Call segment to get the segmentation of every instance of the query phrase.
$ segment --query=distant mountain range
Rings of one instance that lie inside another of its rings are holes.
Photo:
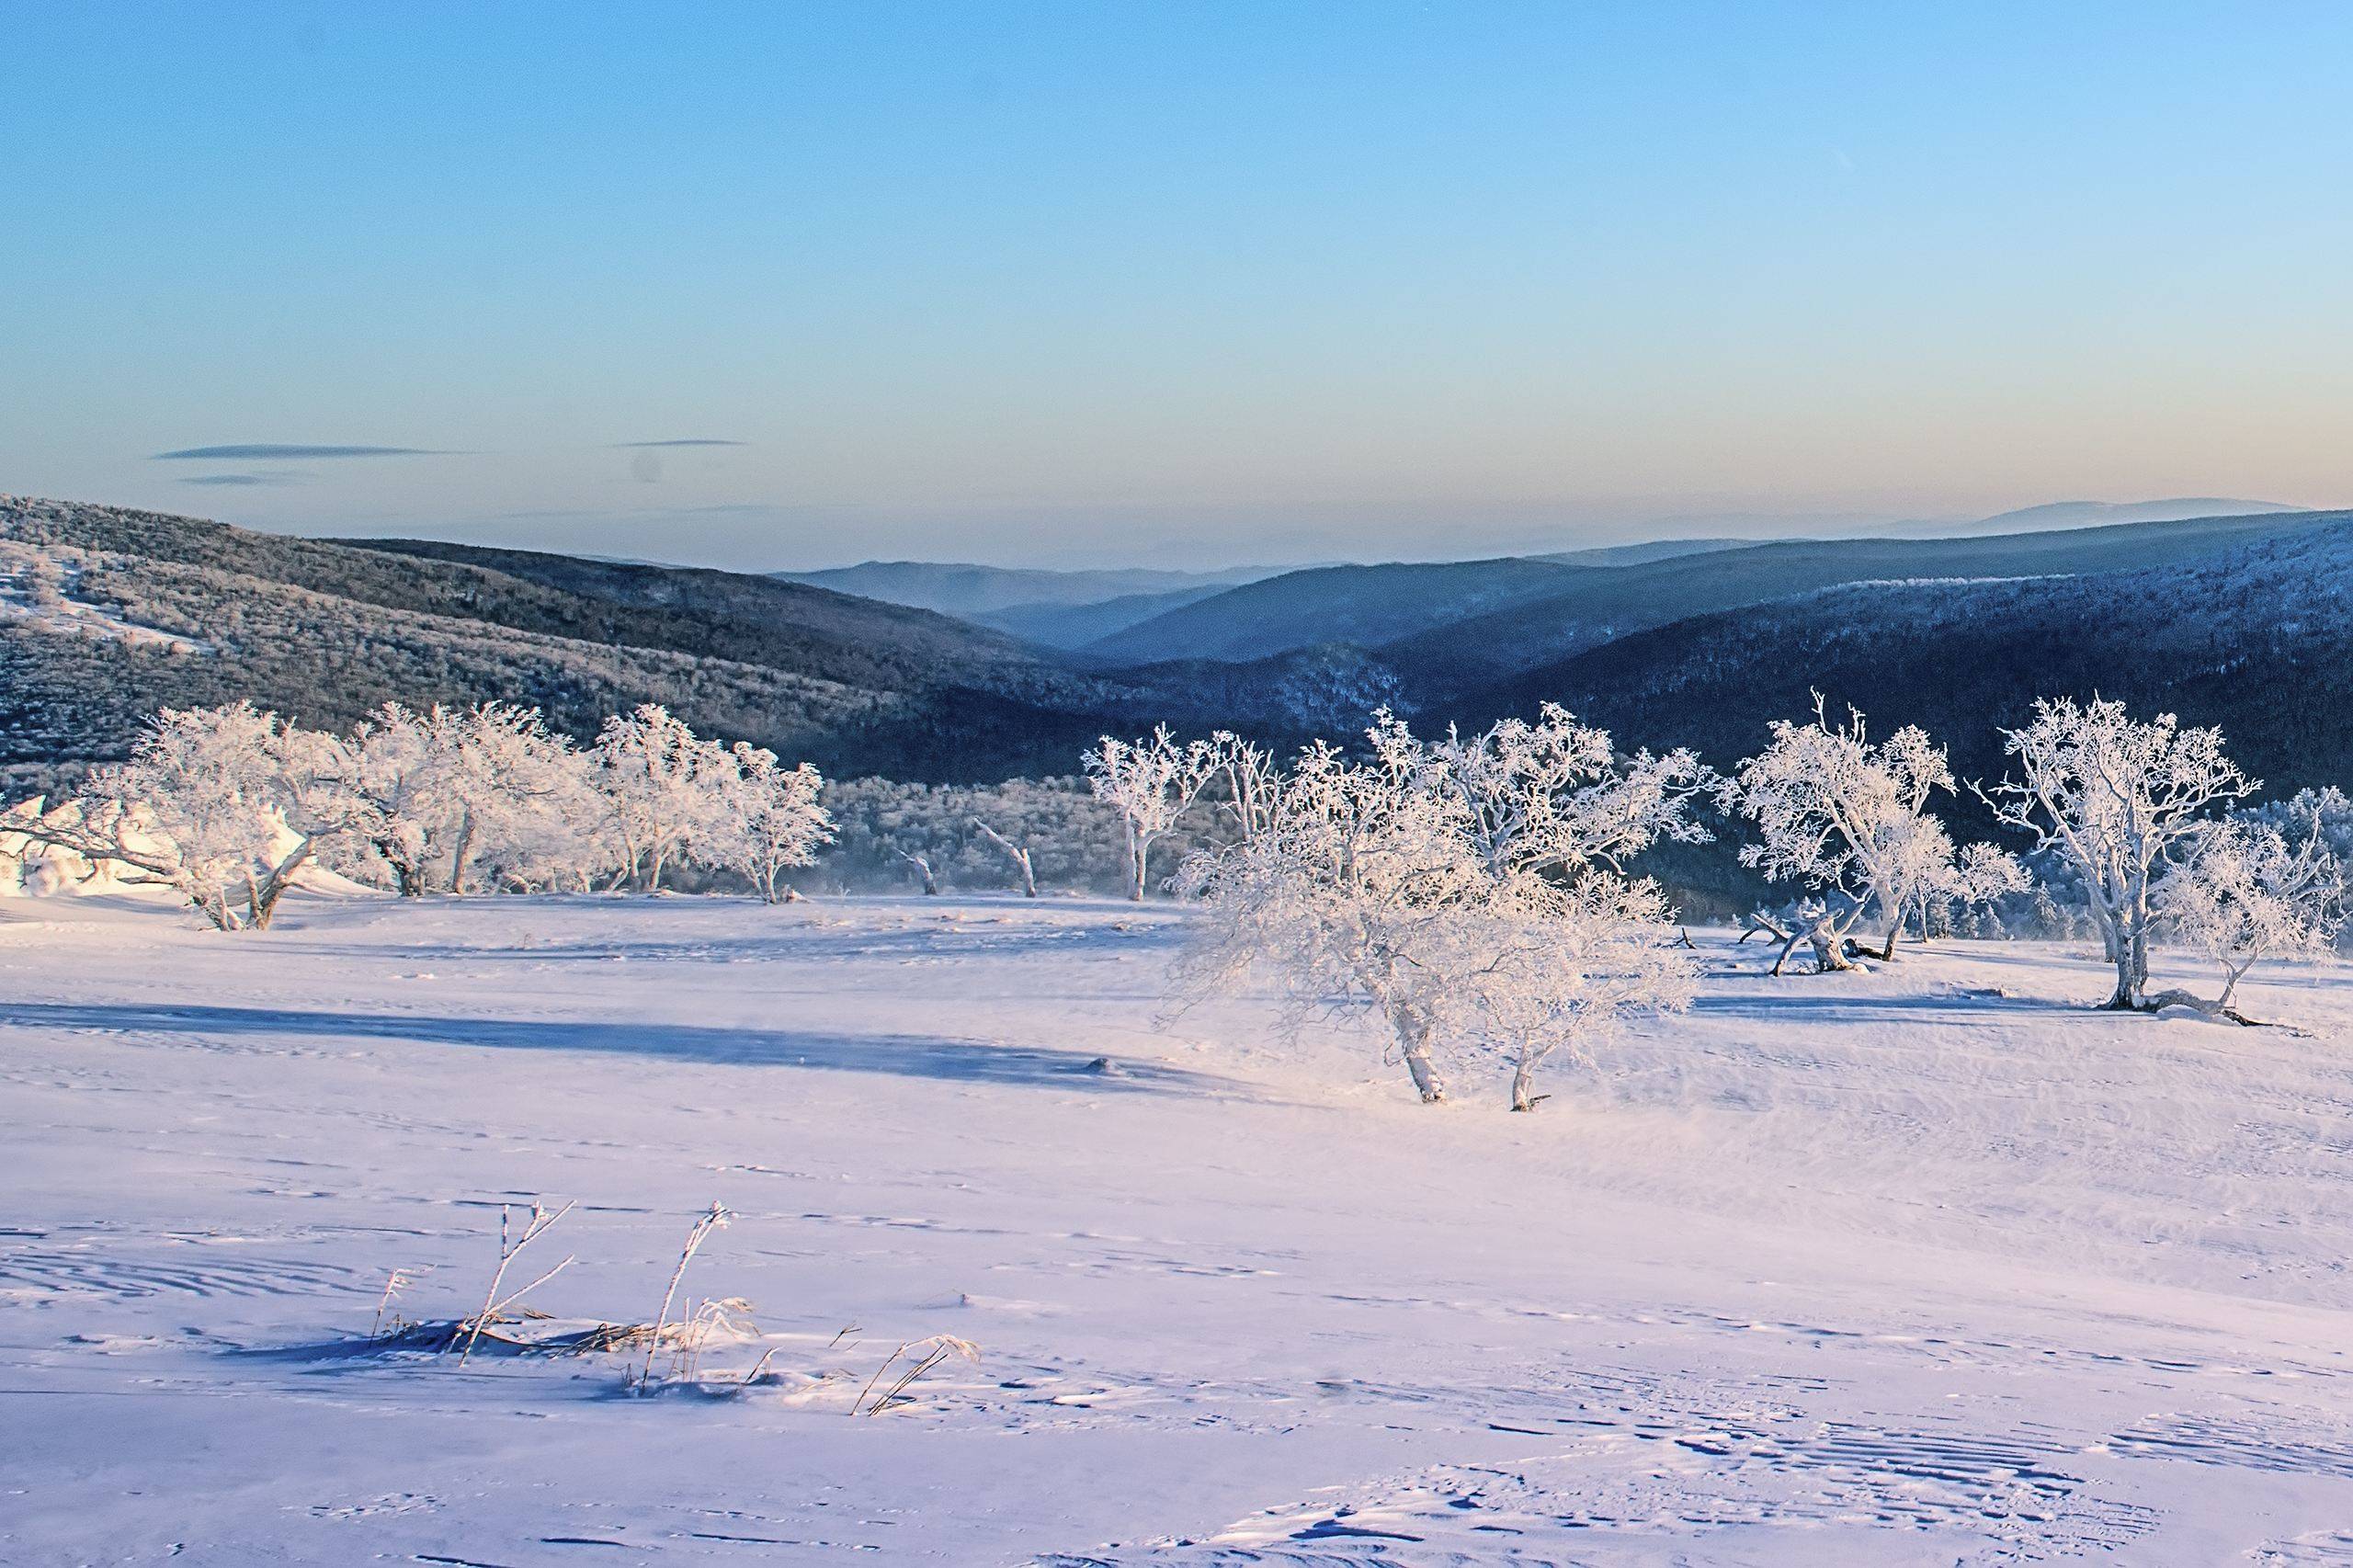
[[[2222,498],[2177,498],[2132,503],[2075,501],[2046,504],[2010,511],[1969,522],[1914,521],[1886,531],[1910,536],[1961,537],[2053,529],[2066,529],[2136,522],[2170,521],[2208,517],[2286,513],[2306,509],[2283,503]]]
[[[1709,541],[1709,548],[1618,564],[1572,565],[1551,558],[1327,568],[1296,572],[1229,589],[1142,620],[1078,650],[1099,668],[1181,659],[1253,660],[1340,641],[1358,644],[1396,663],[1412,686],[1449,691],[1548,662],[1648,627],[1850,581],[1879,578],[1989,576],[2095,571],[2187,558],[2244,535],[2292,528],[2315,514],[2287,512],[1957,539],[1884,539],[1756,542]]]
[[[1030,607],[1087,605],[1119,597],[1176,592],[1199,587],[1222,587],[1276,574],[1282,568],[1233,568],[1201,572],[1147,569],[1059,570],[1006,568],[968,563],[870,561],[853,566],[802,573],[776,573],[774,577],[898,604],[966,617]]]

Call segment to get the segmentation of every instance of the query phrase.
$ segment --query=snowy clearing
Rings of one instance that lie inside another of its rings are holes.
[[[0,556],[0,620],[14,620],[52,634],[77,635],[120,642],[131,646],[162,648],[177,653],[210,653],[216,651],[209,642],[132,622],[103,605],[70,597],[81,585],[79,568],[62,568],[35,552],[18,551]],[[19,568],[18,557],[30,555],[38,568]],[[52,585],[45,594],[40,585],[44,580]]]
[[[1423,1108],[1366,1022],[1330,1021],[1285,1045],[1269,998],[1239,996],[1154,1028],[1184,915],[1076,900],[512,899],[290,901],[271,933],[231,937],[107,896],[0,910],[0,1069],[8,1174],[0,1261],[0,1562],[632,1563],[639,1562],[1899,1564],[2353,1562],[2353,976],[2332,962],[2257,972],[2240,1005],[2305,1032],[2089,1012],[2112,979],[2095,950],[1950,943],[1861,973],[1763,978],[1768,954],[1705,932],[1694,1010],[1643,1025],[1593,1073],[1553,1072],[1539,1115],[1507,1115],[1499,1078]],[[753,1324],[711,1334],[697,1381],[625,1393],[638,1353],[441,1355],[416,1336],[370,1339],[389,1270],[411,1276],[391,1310],[443,1327],[479,1307],[497,1256],[500,1204],[577,1202],[514,1267],[525,1278],[571,1255],[517,1336],[653,1321],[690,1223],[716,1199],[736,1212],[688,1267],[680,1300],[745,1299]],[[893,1346],[948,1334],[971,1342],[876,1416],[849,1414]]]

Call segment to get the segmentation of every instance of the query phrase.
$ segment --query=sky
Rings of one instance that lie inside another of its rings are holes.
[[[1973,516],[2053,500],[2212,496],[2353,505],[2353,6],[2127,5],[1229,4],[273,5],[0,3],[8,66],[0,121],[0,490],[188,513],[288,532],[419,535],[752,569],[805,569],[874,557],[1154,565],[1449,557],[1687,533],[1817,531],[1833,523]]]

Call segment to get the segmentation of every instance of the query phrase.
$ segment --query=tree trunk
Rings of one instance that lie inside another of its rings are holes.
[[[2111,1010],[2131,1010],[2140,1007],[2142,1000],[2142,986],[2135,973],[2129,943],[2114,942],[2112,957],[2117,973],[2114,990],[2105,1007]]]
[[[449,879],[449,891],[454,896],[464,893],[464,875],[475,830],[473,819],[470,811],[464,813],[451,855]]]
[[[1128,825],[1128,844],[1131,859],[1129,897],[1131,902],[1142,902],[1144,894],[1145,867],[1148,846],[1140,835],[1134,824],[1131,820]]]
[[[935,874],[927,857],[895,849],[892,852],[914,868],[920,879],[921,890],[925,896],[938,896],[938,889]]]
[[[406,861],[393,855],[381,842],[377,847],[392,869],[395,879],[395,889],[398,896],[406,899],[421,897],[425,891],[425,871],[423,866]]]
[[[2118,974],[2114,992],[2105,1007],[2115,1010],[2132,1010],[2144,1006],[2148,975],[2147,925],[2145,915],[2128,905],[2125,920],[2120,923],[2108,947]]]
[[[1819,972],[1853,971],[1855,967],[1843,951],[1844,940],[1826,918],[1808,925],[1802,934],[1810,948]]]
[[[1392,1021],[1409,1075],[1423,1103],[1435,1104],[1444,1100],[1444,1086],[1430,1055],[1430,1021],[1409,1006],[1394,1011]]]
[[[1548,1096],[1535,1095],[1532,1088],[1538,1059],[1523,1056],[1516,1062],[1511,1086],[1511,1110],[1515,1112],[1532,1112],[1540,1100]]]
[[[1023,894],[1027,898],[1037,898],[1038,892],[1030,850],[1025,846],[1017,845],[978,817],[972,817],[972,825],[993,843],[1002,849],[1013,862],[1017,871]]]
[[[315,838],[305,838],[299,846],[274,869],[257,889],[253,888],[249,878],[249,903],[254,928],[267,929],[278,902],[290,884],[291,877],[314,855]]]

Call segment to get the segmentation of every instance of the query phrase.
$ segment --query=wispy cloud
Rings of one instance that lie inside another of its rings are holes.
[[[264,473],[230,472],[183,477],[179,483],[194,485],[228,487],[275,486],[297,483],[301,475],[291,472],[267,472]]]
[[[733,439],[702,437],[635,441],[614,443],[615,447],[621,449],[656,448],[736,447],[746,446],[745,442]]]
[[[302,460],[449,454],[438,449],[365,445],[313,445],[270,443],[244,443],[184,449],[154,454],[153,460]]]

